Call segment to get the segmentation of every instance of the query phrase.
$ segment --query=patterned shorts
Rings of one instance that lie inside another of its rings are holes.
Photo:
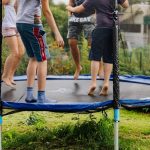
[[[86,39],[91,38],[91,34],[93,30],[95,27],[95,22],[93,21],[93,17],[89,17],[79,18],[72,16],[70,18],[69,16],[68,23],[68,31],[67,38],[69,39],[73,38],[78,39],[81,34],[82,31],[84,35],[84,36]]]
[[[46,34],[44,30],[43,31],[43,26],[41,25],[36,25],[21,23],[17,23],[17,28],[20,34],[22,40],[26,49],[27,55],[31,58],[35,57],[38,62],[44,61],[50,58],[50,56],[47,43],[46,40]]]

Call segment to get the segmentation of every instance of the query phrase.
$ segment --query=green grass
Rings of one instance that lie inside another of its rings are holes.
[[[138,112],[130,111],[123,111],[122,115],[121,113],[121,119],[122,117],[120,124],[120,136],[122,140],[121,142],[124,146],[125,144],[126,149],[131,149],[127,147],[131,147],[134,150],[149,150],[150,146],[150,114],[146,114]]]
[[[95,150],[93,149],[112,150],[113,148],[113,109],[107,111],[109,119],[104,119],[102,113],[86,114],[65,114],[61,113],[39,112],[23,112],[5,117],[4,116],[3,129],[3,149],[6,150],[14,149],[19,150],[44,150],[48,149],[73,150],[84,149]],[[150,114],[146,113],[137,112],[131,111],[121,110],[120,123],[119,122],[120,149],[125,150],[149,150],[150,144]]]
[[[150,75],[150,65],[149,67],[150,61],[150,46],[146,45],[148,46],[146,46],[142,48],[133,49],[132,53],[128,52],[128,50],[120,48],[119,53],[120,69],[120,74],[134,74],[139,75],[137,74],[144,75]]]

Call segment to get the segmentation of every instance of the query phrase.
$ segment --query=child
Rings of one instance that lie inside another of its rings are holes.
[[[26,102],[36,102],[36,100],[33,95],[33,86],[36,73],[37,73],[38,83],[37,103],[52,102],[56,102],[51,100],[47,101],[45,94],[46,79],[47,71],[47,61],[50,57],[47,44],[46,41],[46,36],[44,31],[43,28],[41,20],[41,12],[42,10],[44,16],[46,19],[49,26],[54,33],[56,41],[59,47],[64,46],[64,42],[59,32],[57,27],[53,16],[51,11],[49,7],[49,0],[18,0],[18,4],[17,23],[17,28],[20,34],[28,55],[30,59],[28,64],[27,71],[27,91]]]
[[[14,74],[21,59],[24,53],[24,47],[20,37],[17,30],[16,25],[16,17],[15,4],[15,0],[2,0],[2,4],[4,5],[4,17],[2,23],[2,33],[4,38],[7,45],[10,50],[10,53],[6,59],[4,66],[2,77],[3,82],[8,86],[12,87],[10,88],[15,88],[14,84],[15,85],[16,84],[13,79]]]
[[[88,95],[93,95],[96,88],[96,80],[99,69],[99,63],[101,60],[101,58],[103,58],[104,66],[104,82],[101,90],[99,94],[104,96],[108,95],[109,84],[109,80],[112,69],[113,59],[112,55],[113,53],[112,48],[113,50],[113,42],[112,44],[113,38],[113,23],[114,25],[113,18],[113,12],[114,10],[113,5],[113,1],[115,0],[85,0],[85,2],[80,5],[75,7],[67,6],[67,10],[68,10],[75,13],[80,13],[88,9],[94,8],[96,12],[96,26],[92,33],[92,39],[91,50],[89,56],[90,61],[91,59],[91,70],[92,80],[88,93]],[[118,0],[118,2],[122,7],[127,8],[129,4],[128,5],[128,0]]]
[[[79,36],[80,36],[83,31],[85,39],[88,41],[88,46],[91,46],[91,35],[93,28],[94,30],[95,24],[95,10],[93,9],[89,9],[79,14],[70,12],[69,10],[68,15],[68,33],[67,35],[68,41],[70,48],[72,56],[73,59],[76,67],[76,70],[74,74],[74,79],[77,80],[79,76],[80,72],[82,69],[80,62],[80,51],[78,45]],[[84,2],[86,0],[69,0],[69,4],[67,5],[74,6],[78,6]]]

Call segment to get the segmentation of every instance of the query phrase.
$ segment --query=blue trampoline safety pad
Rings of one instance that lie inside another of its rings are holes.
[[[45,104],[35,103],[30,104],[28,103],[21,103],[17,104],[19,103],[9,102],[3,102],[3,105],[4,107],[18,110],[35,111],[44,111],[61,112],[79,112],[84,111],[93,110],[104,107],[112,106],[113,102],[114,101],[105,101],[107,102],[102,102],[86,103],[77,103],[61,104],[57,104],[43,103]]]
[[[58,103],[54,104],[46,103],[42,104],[38,103],[18,103],[20,104],[13,102],[4,102],[2,103],[4,108],[19,110],[32,111],[44,111],[61,112],[78,112],[94,110],[100,110],[108,108],[113,107],[113,100],[107,100],[109,101],[102,102],[84,103],[76,103],[62,104]],[[119,102],[120,106],[126,107],[130,108],[130,107],[134,108],[139,107],[150,107],[150,99],[142,100],[135,100],[131,99],[133,100],[120,100]]]

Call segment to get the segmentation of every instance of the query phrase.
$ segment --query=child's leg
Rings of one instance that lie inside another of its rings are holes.
[[[98,75],[99,73],[99,78],[104,78],[104,69],[103,64],[104,66],[102,59],[99,63],[99,71]]]
[[[47,69],[47,60],[40,62],[38,62],[37,76],[38,78],[38,91],[45,91],[46,83]]]
[[[16,45],[15,46],[17,51],[15,52],[17,52],[16,55],[14,64],[11,70],[11,72],[10,79],[11,83],[15,85],[16,84],[13,79],[14,74],[16,70],[23,55],[25,50],[24,49],[23,43],[22,42],[20,36],[17,36],[16,41],[17,39]]]
[[[27,95],[25,100],[27,101],[25,102],[36,102],[36,100],[33,95],[33,90],[34,82],[36,74],[37,68],[37,62],[35,58],[30,58],[29,61],[27,69]]]
[[[37,62],[35,58],[30,58],[29,61],[27,68],[27,87],[33,87],[34,86],[34,82],[36,74],[37,68]]]
[[[10,53],[5,62],[4,67],[2,78],[2,79],[6,84],[7,85],[13,87],[12,82],[11,84],[11,80],[13,77],[14,73],[16,69],[16,67],[15,67],[18,62],[18,48],[17,37],[15,36],[11,36],[13,37],[6,37],[5,39],[9,49],[10,49]]]
[[[47,60],[40,62],[38,62],[37,76],[38,78],[38,93],[37,98],[38,96],[38,101],[39,103],[43,103],[46,99],[45,92],[46,82],[47,68]]]
[[[76,66],[76,70],[74,74],[74,79],[77,80],[79,76],[80,72],[82,69],[80,62],[80,52],[78,47],[78,43],[77,39],[69,39],[69,43],[71,52],[74,62]]]
[[[102,89],[100,92],[100,96],[101,95],[105,96],[108,95],[109,84],[109,80],[112,70],[113,65],[108,63],[104,63],[104,81]]]
[[[52,100],[48,100],[46,97],[45,91],[46,83],[47,69],[47,60],[40,62],[38,62],[38,65],[37,75],[38,79],[38,96],[37,94],[38,99],[38,103],[55,103],[58,101]]]
[[[91,72],[92,80],[88,93],[88,95],[93,95],[94,91],[96,88],[96,81],[99,68],[99,61],[91,61]]]

